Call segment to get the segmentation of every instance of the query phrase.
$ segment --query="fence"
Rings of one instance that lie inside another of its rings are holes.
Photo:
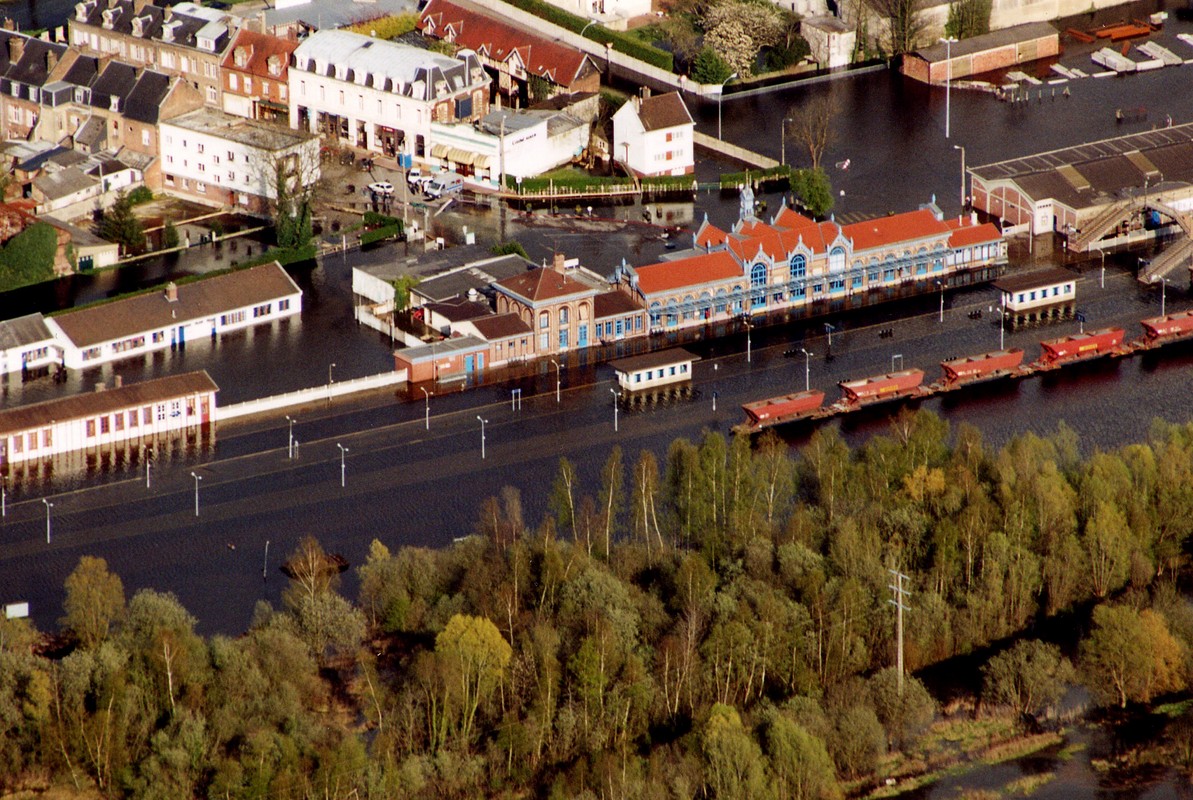
[[[352,394],[407,382],[407,370],[400,370],[361,378],[327,384],[217,408],[215,418],[221,422],[245,416],[297,406]]]

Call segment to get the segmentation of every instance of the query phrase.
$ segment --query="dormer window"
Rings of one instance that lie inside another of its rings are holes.
[[[75,5],[75,17],[76,21],[86,22],[88,14],[92,7],[90,3],[80,2]]]
[[[345,76],[346,68],[341,65],[336,65],[335,70],[335,75],[336,79],[340,80],[344,80]]]
[[[197,48],[210,52],[214,52],[215,48],[215,40],[207,37],[197,37]]]
[[[234,63],[236,67],[243,68],[247,66],[249,59],[250,51],[248,47],[241,46],[234,49]]]
[[[269,74],[276,77],[281,75],[282,69],[282,59],[277,55],[271,55],[267,60],[267,66]]]
[[[102,27],[109,30],[113,29],[115,20],[116,11],[113,9],[105,9],[102,13]]]
[[[140,17],[135,17],[132,22],[132,35],[136,37],[144,37],[144,20]]]
[[[120,98],[114,95],[110,97],[110,101],[109,110],[113,112],[120,112]]]

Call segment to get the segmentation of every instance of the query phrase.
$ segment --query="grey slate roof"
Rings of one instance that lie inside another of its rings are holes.
[[[168,10],[155,5],[146,5],[138,15],[131,0],[117,0],[113,3],[88,0],[76,8],[76,14],[71,21],[99,28],[104,27],[106,12],[111,23],[108,29],[116,33],[175,44],[221,55],[230,41],[228,26],[223,21],[227,16],[226,12],[185,2],[174,5]],[[215,50],[208,50],[197,47],[200,34],[211,37],[215,43]],[[142,19],[139,37],[134,31],[134,18]]]
[[[124,108],[124,117],[148,124],[159,123],[161,106],[169,92],[171,80],[168,76],[154,71],[147,70],[142,72],[135,85],[129,93]]]
[[[40,313],[35,313],[0,322],[0,350],[5,350],[51,340],[53,335],[45,324],[44,319]]]
[[[294,69],[334,76],[338,67],[344,67],[346,80],[354,80],[356,75],[364,72],[368,86],[423,100],[436,98],[436,84],[441,80],[447,82],[449,94],[473,85],[471,71],[482,67],[474,52],[465,50],[453,57],[345,31],[332,30],[313,33],[297,47],[294,53]],[[487,86],[489,79],[482,69],[479,81]]]
[[[86,189],[97,184],[100,179],[89,175],[78,167],[73,166],[68,168],[44,173],[36,177],[33,182],[34,186],[49,200],[56,200]]]

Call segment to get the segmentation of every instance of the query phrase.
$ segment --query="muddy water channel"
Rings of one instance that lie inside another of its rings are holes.
[[[1179,769],[1153,766],[1132,767],[1121,765],[1134,763],[1132,756],[1138,749],[1156,743],[1163,734],[1165,718],[1148,716],[1117,724],[1074,723],[1065,729],[1063,742],[1030,755],[996,764],[979,766],[945,777],[933,784],[897,795],[910,800],[956,800],[961,797],[976,800],[993,800],[997,798],[1028,797],[1040,800],[1073,800],[1077,798],[1148,800],[1171,800],[1193,797],[1190,781]]]

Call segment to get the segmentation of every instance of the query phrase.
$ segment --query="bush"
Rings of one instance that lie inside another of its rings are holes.
[[[715,85],[726,81],[733,72],[729,64],[723,59],[710,47],[704,47],[693,60],[690,71],[690,75],[693,80],[699,83]]]
[[[152,190],[142,185],[135,188],[128,194],[128,198],[130,205],[135,206],[143,204],[152,201],[154,197]]]
[[[167,221],[162,233],[162,249],[172,249],[178,247],[180,243],[179,235],[177,230],[172,221]]]
[[[734,190],[747,183],[758,182],[768,188],[783,188],[791,183],[792,171],[789,166],[780,165],[766,170],[758,170],[746,172],[724,173],[720,176],[720,189],[725,190]]]
[[[57,248],[57,230],[48,224],[39,221],[9,239],[0,251],[0,290],[4,291],[54,278],[53,266]]]
[[[358,23],[346,29],[352,32],[385,40],[391,40],[416,29],[418,20],[418,14],[411,12],[380,17]]]

